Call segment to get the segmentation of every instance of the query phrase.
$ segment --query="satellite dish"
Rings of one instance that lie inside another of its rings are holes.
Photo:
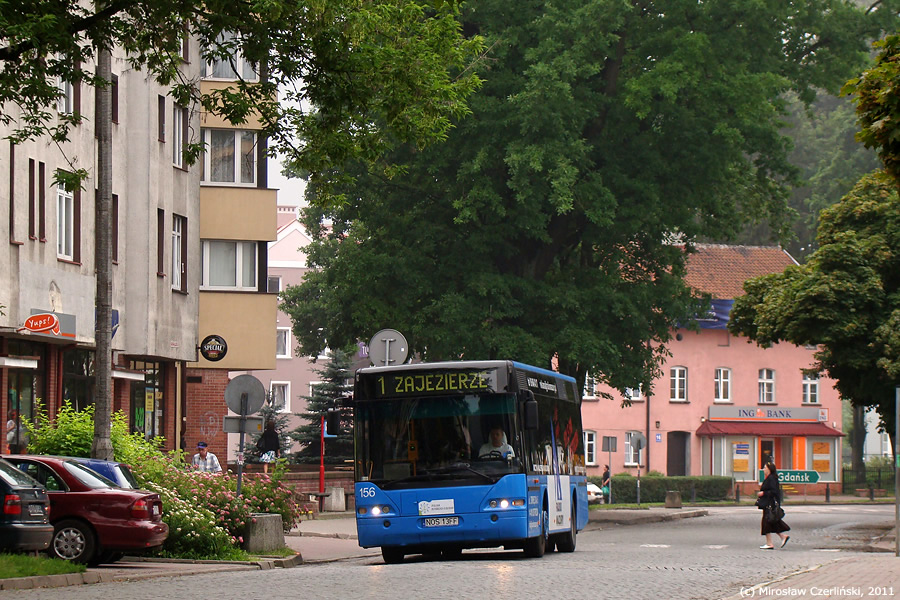
[[[368,356],[372,364],[376,366],[387,366],[404,363],[408,357],[409,351],[407,340],[401,332],[391,329],[383,329],[374,335],[369,343],[369,352]]]
[[[242,374],[230,381],[225,390],[225,400],[228,407],[233,412],[246,415],[253,414],[259,411],[265,402],[266,396],[266,392],[264,386],[254,375]],[[247,397],[246,412],[242,412],[242,397],[245,393]]]

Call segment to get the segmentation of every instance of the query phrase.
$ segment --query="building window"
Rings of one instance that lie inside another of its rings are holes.
[[[624,457],[626,466],[640,466],[643,456],[643,448],[638,448],[632,445],[632,439],[637,438],[641,434],[638,432],[626,432],[625,437]]]
[[[158,95],[158,140],[161,142],[165,142],[166,138],[166,100],[164,95]]]
[[[186,217],[173,214],[172,234],[172,273],[171,277],[173,289],[184,292],[186,291],[187,262],[187,237]]]
[[[642,389],[641,385],[636,387],[625,387],[625,394],[626,398],[632,402],[637,401],[642,401],[643,399]]]
[[[802,404],[818,404],[819,400],[818,396],[819,382],[818,376],[804,374],[802,384]]]
[[[714,397],[714,402],[731,402],[731,369],[725,368],[715,368]]]
[[[111,257],[114,263],[118,263],[118,252],[119,230],[118,222],[119,218],[119,202],[118,195],[112,193],[111,200],[112,198],[111,214],[112,224]]]
[[[282,328],[277,328],[276,341],[276,358],[283,358],[288,359],[292,358],[291,351],[291,337],[290,328]]]
[[[771,369],[760,369],[758,382],[759,396],[758,402],[761,404],[771,404],[775,403],[775,370]]]
[[[73,261],[75,260],[75,202],[74,194],[58,185],[57,192],[57,252],[58,258]]]
[[[15,144],[11,139],[9,142],[9,215],[9,238],[10,242],[16,242],[15,233]]]
[[[184,155],[184,148],[187,139],[188,121],[187,108],[176,104],[173,108],[173,136],[172,138],[173,146],[172,150],[173,154],[173,166],[180,168],[185,168]]]
[[[114,123],[119,123],[119,114],[118,99],[119,93],[118,76],[111,73],[110,105],[111,103],[111,121]]]
[[[256,185],[256,133],[248,130],[235,130],[203,129],[201,133],[205,151],[203,157],[203,172],[200,180],[208,183],[221,184]]]
[[[273,408],[278,412],[291,412],[290,405],[290,382],[273,382],[270,383],[270,396]]]
[[[61,114],[72,114],[75,110],[75,88],[71,82],[60,79],[59,78],[58,85],[59,92],[57,100],[57,111]]]
[[[165,216],[164,209],[158,207],[157,214],[157,276],[165,276],[165,271],[164,251],[165,243]]]
[[[256,270],[257,264],[257,242],[204,240],[201,245],[203,274],[201,284],[205,289],[257,290]]]
[[[584,430],[584,435],[585,459],[587,465],[597,465],[597,449],[596,444],[597,436],[595,431]]]
[[[281,289],[281,276],[267,276],[267,293],[280,293]]]
[[[258,76],[253,64],[244,59],[239,47],[239,42],[231,32],[223,32],[216,42],[223,44],[234,44],[234,54],[224,59],[214,58],[203,66],[201,75],[206,78],[211,79],[236,80],[240,78],[246,81],[258,81]]]
[[[670,402],[688,402],[687,391],[687,379],[688,371],[686,367],[679,366],[670,368]]]
[[[594,399],[597,397],[596,393],[597,381],[590,373],[586,374],[585,383],[583,391],[583,399]]]

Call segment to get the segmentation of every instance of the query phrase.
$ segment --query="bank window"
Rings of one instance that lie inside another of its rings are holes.
[[[643,399],[642,386],[638,386],[636,387],[627,387],[625,390],[625,395],[627,399],[633,402],[638,401],[642,401]]]
[[[714,402],[731,402],[731,369],[725,368],[715,368],[714,393]]]
[[[203,128],[201,134],[205,150],[203,156],[203,172],[200,181],[217,184],[256,185],[256,133],[248,130],[220,129],[209,129]]]
[[[687,389],[687,379],[688,371],[686,367],[679,366],[670,368],[670,402],[688,402]]]
[[[760,404],[774,404],[776,400],[775,395],[775,369],[759,369],[758,390],[758,400]]]
[[[818,392],[819,386],[819,380],[817,376],[804,374],[802,384],[802,404],[818,404],[819,402]]]
[[[276,339],[276,358],[287,359],[292,358],[291,353],[291,345],[290,340],[291,336],[290,332],[290,328],[283,328],[279,327],[277,330]]]
[[[597,381],[589,372],[585,379],[585,384],[583,392],[583,399],[596,399],[597,395],[596,394]]]
[[[596,456],[597,452],[596,444],[597,436],[595,431],[584,430],[584,435],[585,459],[587,465],[597,465],[597,460]]]
[[[257,243],[250,241],[228,241],[204,240],[201,245],[202,261],[202,280],[201,285],[206,289],[239,290],[248,291],[257,289],[256,269],[257,265]]]
[[[270,396],[273,408],[278,412],[291,412],[290,401],[290,382],[273,382],[270,383]]]
[[[643,448],[638,448],[632,444],[632,440],[636,439],[640,436],[639,432],[634,431],[632,432],[626,432],[625,437],[624,457],[626,466],[640,466],[643,456]]]

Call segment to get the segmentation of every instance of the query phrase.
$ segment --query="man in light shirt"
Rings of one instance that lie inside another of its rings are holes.
[[[192,463],[193,468],[199,471],[214,473],[220,473],[222,469],[215,454],[208,451],[206,442],[200,441],[197,445],[198,453],[193,456]]]

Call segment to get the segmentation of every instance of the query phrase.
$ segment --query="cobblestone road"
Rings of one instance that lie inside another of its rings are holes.
[[[848,553],[858,555],[859,538],[868,527],[893,520],[893,507],[827,507],[791,508],[787,520],[793,528],[791,541],[785,549],[766,551],[758,549],[763,540],[759,533],[760,512],[751,507],[714,510],[707,517],[646,525],[620,526],[579,534],[577,551],[572,554],[550,554],[539,560],[524,559],[519,552],[487,551],[465,553],[459,561],[442,562],[413,558],[401,565],[383,565],[380,557],[259,572],[234,572],[144,581],[79,586],[60,589],[0,592],[0,598],[31,600],[91,600],[98,599],[159,600],[205,599],[342,598],[452,598],[490,599],[549,597],[604,599],[702,599],[734,597],[742,589],[821,565]]]

